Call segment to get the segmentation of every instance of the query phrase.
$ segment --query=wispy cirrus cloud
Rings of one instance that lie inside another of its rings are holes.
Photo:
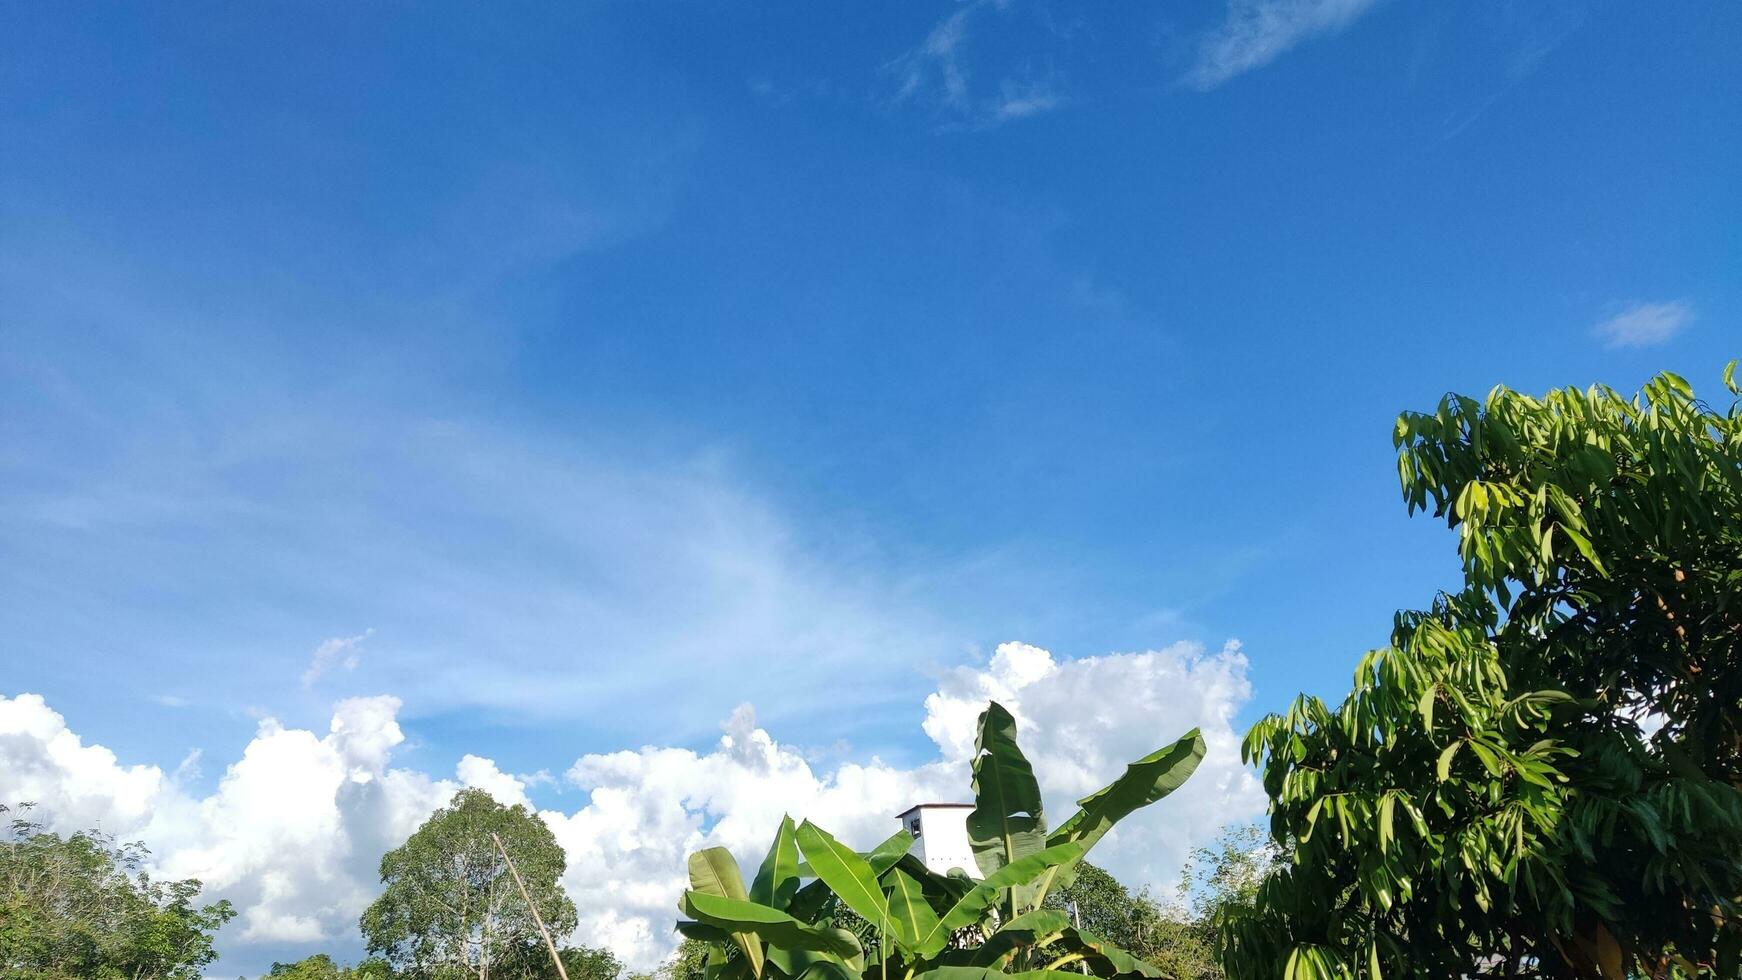
[[[1376,4],[1377,0],[1229,0],[1226,20],[1201,40],[1195,61],[1181,81],[1198,90],[1210,90],[1243,73],[1268,64],[1293,47],[1313,37],[1342,30]]]
[[[1693,307],[1684,301],[1637,303],[1598,324],[1593,331],[1609,349],[1650,347],[1667,342],[1687,327],[1695,317]]]
[[[1050,60],[1047,56],[1019,58],[990,73],[999,79],[995,85],[976,88],[971,84],[972,73],[966,59],[971,23],[980,11],[989,7],[998,12],[1009,10],[1009,0],[970,0],[938,22],[919,44],[886,64],[883,69],[896,81],[893,101],[897,103],[928,104],[966,128],[984,128],[1039,115],[1065,104],[1063,84],[1052,69],[1035,67]],[[1050,29],[1043,31],[1050,43]]]
[[[303,688],[309,688],[324,674],[335,667],[353,671],[360,664],[361,643],[374,633],[372,628],[354,636],[328,638],[318,645],[301,679]]]

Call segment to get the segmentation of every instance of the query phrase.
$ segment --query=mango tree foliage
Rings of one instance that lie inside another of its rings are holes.
[[[1430,510],[1457,531],[1466,587],[1423,611],[1398,614],[1389,646],[1361,659],[1350,696],[1336,708],[1307,696],[1251,729],[1244,753],[1263,767],[1275,845],[1289,857],[1222,923],[1222,954],[1230,977],[1742,977],[1742,521],[1742,414],[1734,402],[1722,413],[1697,400],[1685,380],[1664,373],[1631,399],[1606,388],[1556,390],[1539,399],[1498,387],[1482,402],[1450,395],[1431,413],[1404,414],[1395,429],[1403,494],[1410,510]],[[1723,380],[1736,396],[1732,366]]]
[[[994,702],[980,717],[974,775],[975,806],[967,822],[980,879],[959,868],[940,875],[909,852],[914,839],[903,830],[868,852],[857,852],[814,824],[783,818],[767,856],[748,887],[733,857],[722,848],[710,848],[690,856],[690,888],[680,901],[680,930],[689,941],[707,944],[707,980],[858,980],[862,977],[949,980],[1026,977],[1036,980],[1082,976],[1159,978],[1163,974],[1151,964],[1075,925],[1065,911],[1044,905],[1049,889],[1067,883],[1087,852],[1120,818],[1171,793],[1189,777],[1203,757],[1205,743],[1195,729],[1173,745],[1131,765],[1119,780],[1081,801],[1082,810],[1050,835],[1033,769],[1017,744],[1015,719]]]

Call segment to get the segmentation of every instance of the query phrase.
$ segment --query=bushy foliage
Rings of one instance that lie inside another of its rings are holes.
[[[1389,646],[1362,659],[1351,695],[1336,709],[1310,696],[1253,726],[1244,751],[1264,768],[1274,842],[1291,855],[1222,930],[1225,964],[1234,978],[1399,977],[1742,977],[1742,507],[1742,411],[1718,412],[1696,399],[1685,381],[1666,373],[1630,400],[1606,388],[1556,391],[1538,399],[1499,387],[1482,402],[1450,395],[1432,413],[1403,415],[1396,429],[1403,492],[1410,510],[1429,509],[1457,530],[1466,588],[1423,611],[1398,614]]]
[[[341,965],[326,953],[312,955],[293,963],[274,963],[262,980],[393,980],[394,974],[385,960],[371,959],[352,967]]]
[[[235,914],[228,901],[199,905],[199,880],[156,881],[142,869],[148,853],[141,843],[117,843],[112,837],[92,830],[63,837],[28,819],[28,807],[15,811],[0,804],[0,817],[16,813],[0,836],[0,978],[7,980],[123,980],[195,980],[214,959],[213,934]]]

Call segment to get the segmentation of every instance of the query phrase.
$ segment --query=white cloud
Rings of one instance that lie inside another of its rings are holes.
[[[1008,121],[1036,115],[1057,108],[1065,99],[1053,80],[1022,82],[1007,78],[1000,86],[1000,95],[990,109],[991,117],[996,122]]]
[[[1009,8],[1008,0],[970,0],[938,22],[919,44],[883,67],[896,80],[895,102],[929,103],[971,128],[984,128],[1044,113],[1066,102],[1060,81],[1051,71],[1037,72],[1032,58],[1004,58],[1003,70],[990,73],[1001,78],[994,93],[974,93],[966,56],[971,18],[982,8],[990,6],[1001,12]],[[1053,40],[1049,31],[1045,32],[1048,43]]]
[[[939,22],[918,46],[890,63],[888,69],[896,76],[898,83],[897,100],[912,99],[929,86],[935,87],[938,99],[944,104],[959,109],[968,108],[967,74],[958,57],[965,40],[967,20],[982,3],[967,3]]]
[[[989,697],[1002,701],[1017,717],[1055,823],[1071,812],[1073,801],[1117,776],[1125,763],[1201,726],[1210,754],[1185,790],[1131,820],[1099,845],[1094,858],[1130,883],[1171,886],[1188,849],[1229,821],[1250,819],[1264,804],[1257,782],[1239,762],[1232,716],[1249,696],[1245,659],[1235,643],[1214,654],[1184,643],[1161,651],[1061,660],[1031,645],[1003,644],[984,667],[961,667],[943,674],[926,702],[923,729],[937,747],[933,757],[905,767],[874,758],[821,768],[759,726],[749,704],[734,711],[711,751],[662,746],[581,756],[568,770],[567,781],[587,793],[580,809],[541,811],[569,858],[566,885],[580,912],[579,941],[608,945],[634,966],[650,966],[674,946],[673,904],[684,883],[686,853],[711,843],[727,846],[750,868],[759,861],[781,813],[814,820],[856,846],[869,846],[895,830],[894,813],[918,799],[966,799],[975,720]],[[124,767],[107,748],[85,745],[38,696],[0,697],[0,801],[38,800],[40,816],[65,829],[96,822],[125,838],[142,837],[154,848],[159,874],[198,877],[241,912],[220,937],[226,971],[247,962],[251,949],[293,943],[342,951],[356,943],[355,918],[376,891],[375,863],[462,785],[479,786],[506,802],[527,802],[527,787],[549,777],[506,774],[490,759],[467,753],[449,780],[389,764],[405,737],[397,721],[399,699],[387,696],[341,700],[324,736],[267,719],[208,796],[195,796],[153,766]]]
[[[157,767],[121,765],[112,751],[102,746],[88,746],[64,725],[63,719],[38,695],[22,694],[11,700],[0,696],[0,803],[35,802],[43,814],[52,814],[69,826],[138,826],[149,814],[166,781]]]
[[[1667,342],[1694,320],[1694,311],[1690,304],[1680,301],[1639,303],[1597,325],[1594,331],[1607,348],[1634,348],[1652,346]]]
[[[374,633],[372,627],[360,634],[348,637],[336,637],[327,639],[318,645],[307,668],[301,678],[304,689],[311,687],[324,673],[335,667],[353,671],[360,663],[361,643]]]
[[[1229,0],[1226,20],[1201,41],[1195,62],[1182,81],[1199,90],[1209,90],[1244,72],[1268,64],[1289,49],[1313,36],[1341,30],[1373,6],[1376,0]]]

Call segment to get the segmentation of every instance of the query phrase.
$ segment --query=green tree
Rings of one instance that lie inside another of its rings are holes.
[[[1067,911],[1081,928],[1131,952],[1175,980],[1223,980],[1224,974],[1215,950],[1216,925],[1234,908],[1251,905],[1258,886],[1277,854],[1259,827],[1244,825],[1226,828],[1213,844],[1193,850],[1183,874],[1177,901],[1164,904],[1155,900],[1147,889],[1134,893],[1101,868],[1085,862],[1079,865],[1070,884],[1047,895],[1046,906]]]
[[[1078,865],[1069,884],[1048,894],[1044,906],[1065,912],[1080,929],[1102,938],[1153,965],[1174,980],[1201,980],[1221,976],[1202,928],[1177,909],[1164,909],[1146,890],[1134,893],[1100,867],[1084,862]]]
[[[682,939],[675,954],[661,966],[655,975],[660,980],[704,980],[709,954],[709,945],[703,941],[687,938]],[[631,979],[648,976],[644,974],[631,974]]]
[[[274,963],[264,980],[392,980],[394,974],[386,961],[374,958],[369,959],[353,967],[342,966],[326,953],[312,955],[294,963]]]
[[[227,901],[197,906],[201,884],[196,880],[156,881],[142,869],[149,852],[139,843],[117,844],[112,837],[93,831],[62,837],[27,819],[28,805],[16,811],[0,804],[0,817],[17,812],[0,835],[0,977],[4,980],[60,980],[66,978],[149,980],[194,980],[216,958],[212,937],[235,913]]]
[[[1244,750],[1263,767],[1274,841],[1288,856],[1222,929],[1224,961],[1231,977],[1742,977],[1742,525],[1742,413],[1735,402],[1722,413],[1697,400],[1685,380],[1665,373],[1631,399],[1601,387],[1529,396],[1498,387],[1483,401],[1449,395],[1434,412],[1402,415],[1395,430],[1404,496],[1411,510],[1430,509],[1457,531],[1466,587],[1395,621],[1390,645],[1361,660],[1351,695],[1335,710],[1309,696],[1253,726]],[[1723,380],[1737,396],[1732,364]]]
[[[447,807],[436,811],[402,846],[384,855],[379,868],[385,891],[361,916],[360,926],[370,952],[383,955],[402,976],[435,980],[450,978],[540,978],[555,973],[531,910],[521,894],[495,841],[500,839],[551,935],[561,937],[576,927],[576,909],[558,883],[566,865],[563,852],[545,823],[521,806],[504,807],[480,789],[458,791]]]
[[[617,980],[623,970],[623,965],[611,951],[605,949],[576,946],[563,948],[559,953],[569,980]],[[550,975],[556,975],[553,968]]]

